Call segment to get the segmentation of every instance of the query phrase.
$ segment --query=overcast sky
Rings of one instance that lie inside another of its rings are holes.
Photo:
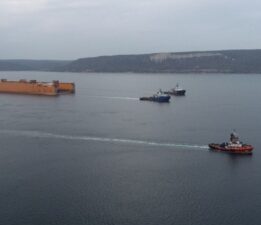
[[[72,59],[104,55],[127,54],[207,50],[236,49],[251,49],[261,48],[261,0],[256,0],[0,0],[0,59]]]

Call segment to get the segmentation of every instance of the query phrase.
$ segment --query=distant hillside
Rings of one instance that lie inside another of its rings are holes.
[[[57,60],[0,60],[0,71],[27,71],[31,70],[40,71],[52,71],[61,70],[61,67],[63,67],[69,63],[71,63],[71,61]]]
[[[164,53],[145,54],[137,55],[127,55],[105,56],[78,59],[74,61],[44,60],[0,60],[0,70],[12,70],[16,71],[29,70],[41,71],[82,72],[125,72],[148,73],[261,73],[261,50],[225,50],[221,51],[212,51],[190,52]]]
[[[226,50],[222,51],[186,52],[170,53],[161,53],[137,55],[127,55],[105,56],[79,59],[68,64],[63,67],[61,71],[84,72],[130,72],[153,73],[157,72],[162,73],[261,73],[261,50]]]

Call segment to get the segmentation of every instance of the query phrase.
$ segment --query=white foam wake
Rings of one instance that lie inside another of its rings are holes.
[[[139,100],[139,98],[131,97],[125,97],[121,96],[123,97],[119,96],[87,96],[90,97],[97,98],[112,99],[128,100]]]
[[[21,136],[25,136],[35,138],[47,138],[62,139],[73,140],[92,141],[101,142],[120,143],[124,143],[131,144],[152,146],[165,147],[173,147],[193,149],[199,149],[204,150],[208,149],[208,146],[206,145],[183,144],[175,143],[167,143],[150,141],[140,140],[131,139],[111,138],[102,137],[88,136],[76,136],[59,134],[44,132],[36,131],[16,130],[2,130],[0,133],[3,133],[11,135]]]

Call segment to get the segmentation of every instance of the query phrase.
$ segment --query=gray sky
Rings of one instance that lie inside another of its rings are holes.
[[[261,48],[261,0],[256,0],[0,0],[0,59],[72,59],[104,55],[149,53],[158,52],[193,51],[200,50],[243,49]]]

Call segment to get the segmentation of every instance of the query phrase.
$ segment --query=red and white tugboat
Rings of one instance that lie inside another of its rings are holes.
[[[230,141],[227,143],[217,144],[213,143],[209,144],[209,148],[212,150],[225,152],[237,154],[252,154],[252,150],[254,149],[252,145],[244,144],[243,143],[239,141],[239,138],[237,134],[233,131],[230,136]]]

